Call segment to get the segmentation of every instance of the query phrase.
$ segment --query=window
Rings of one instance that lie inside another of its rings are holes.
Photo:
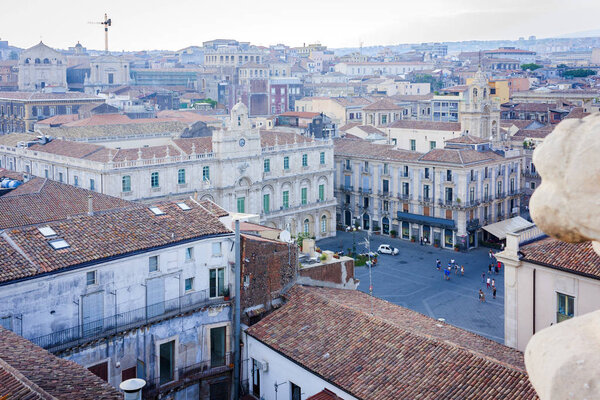
[[[114,82],[114,73],[108,73],[108,84],[113,84]]]
[[[408,177],[409,175],[409,168],[408,166],[404,166],[403,169],[403,175],[404,177]]]
[[[289,191],[283,191],[282,198],[283,208],[286,209],[289,207]]]
[[[424,185],[423,188],[423,195],[424,199],[429,199],[430,197],[430,186],[428,185]]]
[[[429,168],[425,168],[424,171],[424,177],[425,179],[429,179],[430,177],[430,173]]]
[[[445,188],[445,198],[446,202],[452,202],[453,196],[453,192],[452,188]]]
[[[265,159],[264,162],[264,172],[266,173],[270,172],[270,159]]]
[[[402,185],[402,195],[404,196],[408,196],[410,194],[409,189],[409,183],[407,182],[403,182]]]
[[[263,197],[263,211],[264,213],[268,213],[270,210],[270,195],[268,194],[264,194]]]
[[[224,268],[209,269],[209,296],[213,298],[223,296],[224,292]]]
[[[90,190],[94,191],[95,189],[95,181],[94,179],[90,179]]]
[[[122,179],[122,192],[130,192],[131,190],[131,177],[129,176],[123,176]]]
[[[323,165],[325,164],[325,152],[320,152],[320,164]]]
[[[157,172],[152,172],[151,175],[151,187],[154,188],[158,188],[159,186],[159,173]]]
[[[484,187],[484,199],[488,199],[489,195],[489,186],[487,183]]]
[[[79,186],[79,180],[78,176],[74,176],[74,186],[77,187]]]
[[[45,178],[48,179],[49,177],[49,173],[48,169],[46,169],[44,170]]]
[[[291,400],[301,400],[301,388],[293,383],[291,382],[290,381],[291,390],[290,388],[291,396]]]
[[[321,233],[323,234],[327,233],[327,218],[324,214],[321,218]]]
[[[536,187],[536,183],[534,182],[530,182],[530,187],[533,191]]]
[[[214,242],[216,243],[212,243],[212,256],[215,257],[220,257],[222,254],[222,249],[221,242]]]
[[[203,169],[203,181],[209,181],[210,179],[210,167],[208,166],[204,166]]]
[[[451,180],[452,182],[452,172],[451,170],[447,170],[447,173],[446,180],[450,182]]]
[[[237,212],[240,213],[245,213],[245,197],[238,197],[237,200]]]
[[[95,285],[97,282],[96,278],[97,276],[97,271],[93,270],[95,271],[88,271],[86,274],[86,285]]]
[[[210,329],[210,351],[211,363],[210,361],[211,368],[222,366],[224,366],[226,361],[226,329],[225,325],[220,327]]]
[[[62,184],[63,180],[63,173],[61,172],[59,172],[59,182],[61,182]]]
[[[389,167],[387,163],[384,163],[383,168],[383,174],[384,174],[388,175],[389,173]]]
[[[305,219],[303,225],[303,230],[304,234],[309,234],[310,232],[310,221],[307,219]]]
[[[436,148],[436,141],[430,141],[430,149],[432,150]]]
[[[574,297],[561,293],[557,293],[557,323],[572,318],[574,315]]]
[[[283,161],[284,166],[284,170],[289,170],[289,157],[287,156],[284,157],[284,163]]]
[[[174,380],[174,374],[175,350],[174,341],[170,341],[159,346],[159,363],[160,383],[161,385],[170,382]]]
[[[470,203],[473,204],[475,200],[475,188],[471,187],[470,189],[469,196]]]
[[[154,255],[156,256],[150,256],[149,259],[149,272],[154,272],[158,271],[159,264],[159,260],[158,255]]]
[[[388,210],[389,212],[389,202],[386,200],[384,200],[383,203],[383,211],[387,212]]]
[[[502,189],[502,182],[500,181],[498,181],[497,186],[497,193],[498,197],[501,197]]]
[[[389,193],[389,180],[385,179],[384,179],[382,183],[382,185],[383,193],[385,194]]]
[[[184,287],[186,292],[191,291],[193,290],[194,284],[194,278],[192,277],[190,278],[186,278],[184,282]]]
[[[192,260],[193,258],[193,247],[187,247],[185,251],[185,260],[188,261]]]
[[[178,184],[185,184],[186,182],[185,169],[179,169],[178,172]]]
[[[319,185],[319,201],[324,201],[325,195],[324,191],[325,189],[324,184],[320,184],[322,185]]]
[[[302,166],[307,168],[308,164],[307,154],[303,154],[302,157]]]
[[[346,170],[350,170],[351,168],[350,160],[348,159],[346,159],[345,162],[345,168]]]
[[[307,188],[302,188],[301,191],[301,204],[303,205],[307,204]]]

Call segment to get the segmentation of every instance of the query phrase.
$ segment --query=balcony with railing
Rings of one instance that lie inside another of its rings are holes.
[[[213,357],[209,360],[180,368],[173,372],[173,379],[165,383],[165,377],[157,377],[146,381],[147,383],[143,390],[143,398],[157,398],[170,392],[172,392],[185,385],[189,385],[189,382],[196,382],[200,380],[228,372],[232,370],[233,357],[233,353],[226,353],[221,356]]]
[[[42,336],[30,339],[35,344],[51,352],[56,352],[121,333],[131,329],[147,325],[185,313],[194,311],[210,305],[229,303],[229,300],[225,301],[223,297],[209,298],[208,288],[172,299],[128,311],[123,312],[93,321],[87,322]]]
[[[351,192],[355,190],[354,189],[353,185],[341,185],[339,188],[339,190],[347,192]]]
[[[360,193],[365,194],[370,194],[372,193],[372,189],[370,188],[369,188],[360,187],[359,190]]]
[[[491,195],[485,195],[483,196],[482,197],[482,203],[488,203],[493,201],[494,197]]]
[[[499,192],[496,192],[496,199],[501,199],[506,197],[506,192],[501,191],[497,191]]]
[[[478,218],[474,218],[474,219],[467,221],[466,228],[469,231],[475,231],[481,227],[480,221]]]
[[[412,197],[409,193],[398,193],[398,199],[405,201],[410,201]]]
[[[419,196],[418,198],[419,202],[429,204],[433,203],[433,198],[429,196]]]

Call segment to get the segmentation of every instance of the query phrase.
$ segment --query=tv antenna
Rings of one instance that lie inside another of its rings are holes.
[[[106,13],[105,13],[103,22],[87,22],[90,24],[99,24],[104,25],[105,37],[105,50],[108,54],[108,27],[112,26],[112,22],[110,18],[108,18]]]

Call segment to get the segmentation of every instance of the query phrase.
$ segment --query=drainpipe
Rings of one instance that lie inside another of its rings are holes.
[[[536,269],[534,269],[533,272],[533,277],[532,281],[533,289],[533,297],[532,302],[533,306],[532,319],[532,333],[535,334],[536,332]]]
[[[235,305],[234,314],[234,342],[233,346],[234,352],[234,373],[232,397],[233,400],[237,400],[239,398],[240,378],[240,366],[241,362],[240,357],[240,302],[241,262],[240,230],[240,223],[239,219],[235,221],[235,258],[234,301]]]

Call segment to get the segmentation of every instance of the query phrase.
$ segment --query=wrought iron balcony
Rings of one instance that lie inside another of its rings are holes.
[[[366,194],[370,194],[372,193],[372,189],[370,188],[366,188],[360,187],[359,190],[360,193]]]
[[[230,351],[222,356],[184,367],[178,369],[173,373],[172,380],[165,382],[166,377],[157,377],[153,379],[148,379],[146,385],[143,389],[143,398],[155,398],[162,394],[166,394],[192,382],[220,374],[232,370],[233,355]]]
[[[397,197],[402,200],[407,201],[411,200],[411,195],[407,193],[398,193],[398,195]]]
[[[354,191],[354,189],[353,185],[341,185],[339,189],[342,191],[350,191],[350,192]]]
[[[474,219],[467,221],[467,223],[466,227],[468,231],[474,231],[480,228],[481,227],[480,222],[478,218],[474,218]]]
[[[51,352],[56,352],[87,343],[91,341],[115,335],[133,328],[147,325],[210,305],[228,303],[222,297],[210,298],[207,289],[201,291],[197,291],[180,297],[124,312],[94,321],[84,323],[46,335],[31,339],[33,343]]]
[[[419,201],[423,203],[433,203],[433,198],[432,198],[428,196],[419,196]]]

